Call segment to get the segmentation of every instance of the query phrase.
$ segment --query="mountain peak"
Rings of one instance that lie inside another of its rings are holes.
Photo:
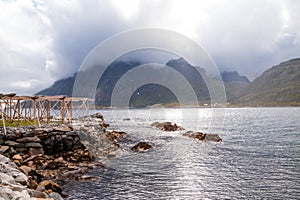
[[[246,76],[240,76],[240,74],[236,71],[228,72],[230,71],[225,71],[221,73],[222,78],[224,82],[241,82],[250,83],[250,82]]]

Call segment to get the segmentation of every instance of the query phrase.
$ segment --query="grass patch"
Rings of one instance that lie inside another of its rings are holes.
[[[34,125],[34,123],[36,120],[36,124],[38,123],[36,119],[34,122],[34,120],[27,121],[23,120],[17,121],[19,120],[5,120],[5,125],[11,127],[26,126],[30,126]],[[0,126],[3,126],[3,121],[1,118],[0,122]]]
[[[38,125],[38,121],[36,120],[19,120],[21,121],[16,120],[10,121],[12,120],[5,120],[5,125],[8,127],[12,127],[27,126],[31,126]],[[54,122],[55,121],[48,123],[50,124],[60,124],[63,122],[59,121],[56,121]],[[3,121],[4,120],[0,119],[0,126],[3,126]],[[45,122],[41,121],[39,122],[42,124],[46,124]]]

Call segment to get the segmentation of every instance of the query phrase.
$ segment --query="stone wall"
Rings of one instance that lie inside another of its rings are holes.
[[[70,151],[74,151],[76,149],[85,149],[84,145],[80,141],[79,135],[71,129],[73,128],[63,125],[51,125],[53,126],[41,127],[37,128],[33,127],[27,127],[7,128],[7,135],[3,135],[3,128],[0,128],[0,154],[4,155],[11,158],[16,154],[28,154],[29,156],[41,154],[52,155],[59,153]]]

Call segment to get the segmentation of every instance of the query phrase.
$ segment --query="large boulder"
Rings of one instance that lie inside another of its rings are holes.
[[[131,148],[131,150],[136,151],[142,152],[140,151],[144,152],[142,151],[147,151],[153,147],[149,144],[145,142],[140,142],[138,143]]]

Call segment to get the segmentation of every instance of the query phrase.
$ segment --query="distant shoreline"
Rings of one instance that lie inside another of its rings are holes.
[[[93,107],[94,109],[101,110],[110,110],[117,109],[115,110],[122,109],[152,109],[171,108],[209,108],[207,109],[212,108],[270,108],[289,107],[300,107],[300,101],[299,103],[284,105],[286,104],[280,105],[245,105],[231,104],[224,106],[184,106],[173,106],[165,105],[157,106],[151,107],[153,106],[139,107],[120,107],[102,106],[97,106]]]

